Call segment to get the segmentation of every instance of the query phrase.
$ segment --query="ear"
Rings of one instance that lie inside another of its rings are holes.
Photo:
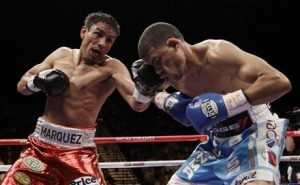
[[[85,34],[88,30],[86,26],[82,26],[80,34],[81,39],[83,39],[85,35]]]
[[[167,45],[170,47],[172,47],[176,50],[177,50],[181,41],[179,39],[175,38],[169,38],[167,41]]]

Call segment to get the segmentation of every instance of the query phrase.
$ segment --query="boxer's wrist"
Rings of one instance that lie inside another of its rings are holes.
[[[227,109],[228,115],[230,117],[240,113],[246,110],[251,106],[246,95],[244,93],[242,89],[236,91],[226,94],[227,95],[223,95],[223,99]]]
[[[26,84],[26,89],[31,92],[32,92],[32,93],[41,91],[41,89],[35,86],[34,81],[34,77],[35,79],[36,75],[33,75],[29,77]]]
[[[145,103],[149,103],[152,99],[152,97],[146,96],[142,94],[135,88],[134,91],[133,96],[137,102]]]
[[[157,93],[153,99],[154,104],[159,108],[165,111],[165,103],[166,99],[170,94],[166,92],[161,92]]]

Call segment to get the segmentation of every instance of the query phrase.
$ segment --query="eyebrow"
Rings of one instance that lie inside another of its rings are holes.
[[[107,36],[111,38],[116,38],[116,37],[115,33],[114,35],[110,34],[107,33],[109,32],[107,32],[103,29],[99,27],[97,27],[96,26],[95,31],[98,31],[105,34]]]

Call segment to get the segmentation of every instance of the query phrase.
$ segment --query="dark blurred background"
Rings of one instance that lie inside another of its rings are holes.
[[[300,80],[299,65],[299,8],[294,1],[288,0],[195,0],[160,0],[142,1],[128,0],[29,0],[24,1],[10,0],[2,0],[0,4],[0,19],[1,29],[0,33],[1,49],[1,73],[0,118],[1,138],[24,138],[33,131],[36,119],[43,111],[45,96],[41,93],[30,96],[24,96],[16,93],[16,85],[22,74],[32,66],[40,62],[55,49],[61,46],[67,46],[73,48],[79,48],[81,40],[79,35],[85,16],[89,13],[95,11],[102,11],[112,14],[118,21],[121,27],[121,35],[115,43],[109,55],[121,59],[129,69],[132,62],[138,58],[137,49],[138,38],[146,26],[154,22],[161,21],[169,22],[177,26],[185,36],[185,40],[191,44],[199,42],[205,39],[225,39],[231,41],[243,49],[261,57],[288,76],[293,85],[293,90],[277,101],[272,103],[272,108],[282,116],[294,107],[300,105],[299,96],[300,89],[299,84]],[[109,130],[108,135],[120,136],[151,135],[194,134],[194,129],[186,128],[175,122],[155,107],[151,106],[148,110],[142,113],[133,112],[116,91],[108,100],[104,106],[99,117],[99,123],[98,136],[104,136],[106,132],[102,132],[102,126]]]

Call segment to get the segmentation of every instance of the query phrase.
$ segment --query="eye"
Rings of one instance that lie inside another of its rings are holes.
[[[105,40],[109,43],[112,43],[113,41],[113,39],[109,38],[108,38]]]
[[[100,31],[97,31],[93,33],[98,37],[103,37],[104,35],[104,33]]]
[[[152,61],[152,65],[154,66],[158,66],[160,61],[160,59],[158,58],[154,58]]]

